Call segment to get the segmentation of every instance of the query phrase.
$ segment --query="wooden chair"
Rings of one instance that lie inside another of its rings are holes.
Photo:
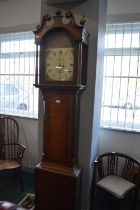
[[[134,158],[124,154],[115,152],[109,152],[111,153],[106,153],[98,156],[96,160],[94,161],[93,166],[93,175],[91,188],[90,201],[90,210],[94,210],[95,196],[95,192],[97,189],[106,192],[112,196],[112,198],[119,199],[120,202],[126,198],[130,198],[131,199],[126,200],[130,202],[129,207],[134,210],[136,210],[135,209],[138,193],[140,186],[140,161]],[[101,199],[100,202],[102,203]],[[122,202],[121,203],[122,206]]]
[[[21,170],[22,164],[23,155],[26,147],[23,145],[19,143],[19,126],[17,122],[14,118],[10,117],[0,117],[0,171],[3,170],[14,170],[17,175],[18,175],[20,183],[21,190],[23,190],[23,183]]]

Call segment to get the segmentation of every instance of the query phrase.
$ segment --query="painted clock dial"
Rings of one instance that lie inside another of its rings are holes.
[[[45,76],[46,80],[64,81],[72,81],[73,79],[73,74],[74,56],[74,50],[73,48],[69,48],[65,47],[67,48],[51,48],[46,50],[45,69],[46,74]]]

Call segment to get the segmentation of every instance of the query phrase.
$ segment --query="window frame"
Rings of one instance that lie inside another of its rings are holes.
[[[24,71],[23,74],[20,74],[18,71],[18,74],[13,73],[13,76],[17,76],[17,77],[21,76],[25,77],[26,76],[28,77],[29,76],[33,78],[32,81],[32,86],[33,86],[35,77],[35,58],[36,50],[35,52],[36,47],[34,43],[34,50],[32,51],[30,51],[30,48],[28,52],[26,51],[20,53],[20,51],[16,52],[8,52],[4,53],[3,51],[1,54],[2,47],[1,49],[2,43],[2,41],[12,41],[17,41],[19,37],[18,37],[20,34],[20,40],[27,40],[27,38],[32,40],[33,43],[34,41],[34,34],[32,31],[32,27],[28,27],[30,26],[26,27],[25,28],[24,30],[20,29],[17,28],[16,30],[12,31],[5,32],[5,30],[2,31],[2,34],[0,29],[0,33],[1,38],[0,43],[0,63],[1,63],[3,58],[5,59],[9,59],[10,61],[11,55],[12,53],[14,59],[19,58],[24,58],[22,59],[29,58],[29,59],[32,57],[34,61],[34,69],[31,71],[34,73],[26,74],[25,73]],[[10,110],[8,113],[4,111],[2,112],[1,110],[0,115],[7,115],[24,118],[34,119],[38,119],[38,111],[37,109],[36,113],[37,114],[33,113],[31,115],[29,110],[28,113],[23,112],[22,114],[18,111],[15,113],[10,113]],[[8,76],[10,77],[12,75],[9,70],[9,74],[3,73],[0,72],[0,77],[4,76]],[[29,32],[32,36],[32,38],[28,36],[28,34]],[[13,39],[11,39],[12,35],[13,33]],[[4,36],[7,36],[7,38],[6,40]],[[33,87],[33,88],[34,90],[37,88]],[[39,98],[39,96],[37,93],[37,97]],[[36,104],[33,104],[33,108],[35,105]],[[35,98],[35,95],[32,97]],[[25,93],[23,93],[24,96]],[[9,39],[8,37],[9,35]],[[26,91],[22,91],[24,92]],[[34,91],[32,92],[34,93]],[[19,62],[20,64],[20,61]],[[37,102],[38,104],[38,101]]]
[[[132,32],[139,33],[139,46],[137,50],[136,47],[132,48],[118,48],[108,48],[108,50],[105,46],[105,52],[104,59],[105,57],[113,55],[115,60],[115,56],[119,56],[123,57],[126,56],[130,56],[131,59],[133,55],[134,56],[138,56],[139,61],[138,62],[140,65],[140,21],[123,21],[121,22],[109,22],[107,25],[107,27],[109,26],[111,28],[108,28],[106,33],[114,34],[115,29],[116,31],[115,27],[111,27],[113,26],[120,25],[120,31],[121,33],[122,29],[121,27],[125,24],[127,24],[127,26],[132,26],[130,25],[134,24],[134,30],[132,27],[128,27],[126,31],[125,30],[123,35],[130,32],[132,37]],[[113,126],[109,123],[108,125],[103,122],[103,118],[104,106],[103,98],[105,93],[104,91],[104,87],[103,85],[102,97],[101,114],[101,122],[100,124],[101,128],[117,130],[129,131],[134,132],[140,132],[140,125],[139,126],[139,128],[134,128],[134,125],[131,125],[133,126],[129,128],[126,126]],[[140,79],[140,74],[138,78],[138,76],[132,77],[129,75],[130,76],[126,76],[126,79]],[[104,73],[103,74],[103,82],[105,81],[105,77]],[[118,78],[122,78],[124,77],[118,76]],[[112,108],[112,104],[110,104],[110,108]],[[112,78],[115,78],[115,76],[112,76]],[[133,109],[135,113],[135,108],[133,108]],[[103,71],[104,72],[105,70],[105,66]],[[139,120],[139,124],[140,124],[140,119]],[[114,44],[116,47],[116,43]],[[119,34],[119,29],[118,32]],[[135,114],[134,112],[133,115]],[[116,42],[116,40],[114,41]],[[113,108],[115,108],[114,106]],[[124,28],[123,29],[124,31]],[[107,40],[106,41],[107,43]],[[110,43],[110,40],[109,41]],[[111,76],[110,77],[111,79]],[[116,77],[117,79],[117,76]],[[118,109],[119,111],[119,108]]]

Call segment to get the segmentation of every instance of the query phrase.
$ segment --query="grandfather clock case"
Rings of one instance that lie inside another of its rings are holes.
[[[34,32],[35,36],[36,50],[36,67],[35,86],[41,90],[44,104],[43,117],[43,153],[41,163],[35,167],[35,210],[80,210],[81,179],[82,175],[82,170],[78,163],[78,144],[79,122],[80,98],[81,93],[85,90],[86,86],[87,64],[87,55],[89,34],[84,26],[85,22],[84,16],[81,18],[79,26],[77,25],[71,12],[67,12],[63,15],[58,9],[52,18],[49,14],[44,16],[41,23]]]

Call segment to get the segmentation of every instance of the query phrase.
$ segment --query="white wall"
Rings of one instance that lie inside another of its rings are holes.
[[[20,136],[19,138],[20,142],[26,146],[26,149],[24,154],[23,163],[23,167],[27,170],[31,171],[35,166],[37,163],[38,144],[38,120],[28,119],[18,118],[14,118],[18,121],[20,130]]]
[[[0,1],[0,28],[15,27],[13,26],[32,24],[40,22],[41,0],[3,0],[5,1]]]
[[[100,129],[99,148],[99,152],[100,154],[105,152],[112,151],[116,151],[125,153],[133,155],[140,159],[140,134],[138,133],[134,133],[119,131],[103,129]],[[123,19],[127,18],[127,19],[131,18],[136,17],[135,14],[137,14],[137,17],[140,16],[140,1],[138,0],[108,0],[108,5],[107,14],[115,17],[116,18],[121,15]]]
[[[110,15],[120,15],[135,14],[140,13],[140,1],[138,0],[107,0],[107,14]]]
[[[113,151],[120,152],[124,153],[129,154],[136,157],[140,159],[140,135],[139,133],[135,133],[119,131],[103,129],[101,129],[100,135],[99,148],[99,152],[100,154],[106,152]]]

